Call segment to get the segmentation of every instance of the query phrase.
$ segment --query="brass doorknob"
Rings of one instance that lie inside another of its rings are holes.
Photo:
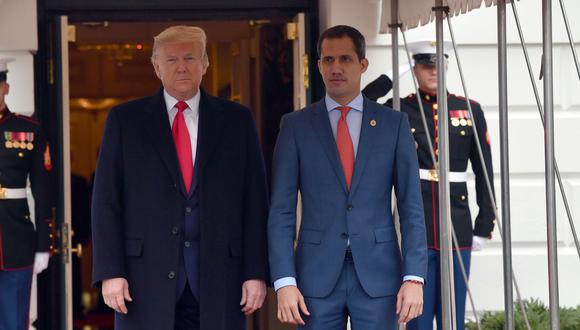
[[[75,248],[71,248],[71,253],[77,254],[75,255],[79,258],[83,257],[82,256],[82,252],[83,250],[82,248],[82,244],[78,242]]]

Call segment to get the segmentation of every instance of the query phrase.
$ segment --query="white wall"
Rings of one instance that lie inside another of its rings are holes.
[[[32,53],[36,51],[38,47],[37,32],[37,9],[35,0],[2,0],[0,3],[0,58],[9,57],[16,58],[16,61],[8,64],[8,82],[11,86],[10,93],[5,100],[11,111],[31,115],[34,111],[34,86],[33,57]]]
[[[543,133],[510,6],[507,9],[508,49],[508,80],[511,210],[514,268],[523,297],[538,297],[548,303],[548,285],[546,243],[546,225]],[[496,192],[499,202],[501,194],[499,178],[499,154],[497,46],[497,7],[479,9],[452,20],[470,97],[480,102],[486,114],[491,135]],[[556,155],[575,222],[576,230],[580,230],[580,152],[578,146],[580,134],[580,82],[573,66],[573,61],[563,25],[558,1],[554,1],[553,15],[554,23],[554,97],[555,105]],[[391,67],[390,35],[378,35],[381,0],[320,0],[321,30],[336,24],[347,24],[358,28],[367,38],[367,56],[370,62],[369,70],[363,77],[363,86]],[[472,264],[471,285],[478,310],[503,310],[503,285],[501,243],[497,230],[494,238],[484,251],[475,253]],[[577,287],[580,271],[580,261],[576,253],[566,215],[559,195],[557,205],[559,256],[560,301],[562,306],[575,306],[580,304],[580,292]],[[541,1],[528,1],[517,2],[537,84],[542,98],[542,81],[538,81],[541,57]],[[580,42],[580,1],[564,0],[576,40]],[[408,41],[435,40],[435,25],[431,24],[406,32]],[[463,94],[455,59],[451,55],[448,79],[449,89],[452,93]],[[401,96],[413,92],[411,76],[408,74],[401,78]],[[469,183],[473,213],[477,213],[473,176]],[[406,55],[402,47],[399,53],[400,63],[406,63]],[[451,40],[446,27],[446,40]],[[580,52],[580,43],[575,48]]]

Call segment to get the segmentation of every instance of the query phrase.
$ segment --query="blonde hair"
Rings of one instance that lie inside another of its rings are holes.
[[[158,49],[167,44],[178,43],[184,43],[197,42],[202,46],[203,52],[203,60],[204,66],[208,66],[209,62],[206,49],[207,39],[205,32],[202,28],[194,26],[176,25],[178,26],[172,26],[164,30],[156,36],[154,37],[154,41],[151,60],[155,60]]]

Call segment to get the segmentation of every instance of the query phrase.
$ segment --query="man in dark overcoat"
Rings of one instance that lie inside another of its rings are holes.
[[[94,246],[93,275],[94,284],[101,287],[105,303],[115,310],[115,329],[164,330],[182,329],[225,330],[244,329],[245,316],[260,308],[264,300],[268,273],[266,240],[267,193],[264,165],[254,121],[249,110],[241,105],[210,96],[199,87],[209,63],[206,51],[206,35],[201,28],[186,26],[172,26],[156,36],[153,48],[152,63],[163,88],[155,95],[123,104],[112,109],[107,119],[96,172],[92,208],[93,242]]]

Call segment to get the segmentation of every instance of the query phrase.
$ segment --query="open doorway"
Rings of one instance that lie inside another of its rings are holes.
[[[153,36],[169,26],[179,24],[195,25],[204,28],[208,36],[207,48],[210,65],[201,85],[208,93],[241,103],[253,110],[264,152],[268,174],[270,170],[271,158],[281,116],[294,110],[294,76],[293,41],[288,39],[287,18],[271,18],[266,20],[195,21],[178,22],[79,22],[69,25],[70,146],[71,172],[71,192],[73,245],[81,244],[83,253],[79,258],[73,258],[73,307],[74,329],[113,329],[113,314],[102,302],[99,292],[91,288],[91,264],[90,197],[93,175],[104,125],[108,112],[112,107],[125,101],[154,94],[161,86],[153,70],[150,60]],[[248,329],[283,329],[275,319],[275,302],[271,293],[269,301],[260,313],[250,320]]]

